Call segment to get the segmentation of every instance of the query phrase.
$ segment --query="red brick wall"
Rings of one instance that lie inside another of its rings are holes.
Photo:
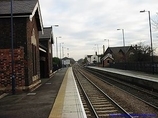
[[[30,22],[30,19],[28,18],[14,18],[14,50],[15,69],[16,77],[16,89],[22,89],[20,90],[30,89],[37,84],[34,83],[39,83],[40,75],[39,53],[39,41],[38,30],[35,16]],[[6,19],[8,18],[4,19],[0,19],[0,29],[4,29],[1,31],[0,32],[0,90],[8,89],[10,88],[11,90],[11,82],[12,84],[11,77],[11,54],[10,47],[11,49],[10,28],[10,19]],[[33,69],[32,50],[31,39],[33,28],[35,31],[35,36],[37,40],[37,46],[36,50],[37,58],[36,56],[37,62],[36,60],[37,66],[37,73],[38,77],[36,81],[33,81],[32,76],[33,78]]]
[[[24,47],[25,50],[26,46],[26,42],[27,44],[26,39],[26,18],[14,18],[13,21],[14,22],[13,29],[14,33],[13,34],[13,38],[14,48]],[[10,18],[0,18],[0,49],[7,49],[11,48],[11,33],[10,22]]]
[[[37,74],[39,78],[37,81],[41,78],[40,77],[40,67],[39,52],[39,32],[37,27],[37,23],[35,17],[35,15],[32,20],[31,22],[29,18],[27,20],[27,25],[26,29],[27,35],[27,57],[26,55],[27,65],[26,64],[27,73],[28,77],[27,78],[26,85],[28,86],[36,82],[36,81],[34,82],[32,81],[33,73],[33,62],[32,57],[33,59],[32,54],[32,49],[31,38],[33,30],[34,28],[35,33],[36,41],[37,39],[36,43],[37,42],[36,54],[37,58],[36,56],[37,62],[36,60],[37,65],[36,63],[37,67],[36,66],[37,70]]]
[[[0,49],[0,90],[3,91],[7,92],[11,90],[12,82],[11,78],[12,74],[12,62],[11,49]],[[16,87],[17,89],[21,89],[21,87],[25,86],[25,79],[24,62],[24,49],[22,48],[17,48],[19,49],[14,49],[14,65],[15,77],[15,81]]]

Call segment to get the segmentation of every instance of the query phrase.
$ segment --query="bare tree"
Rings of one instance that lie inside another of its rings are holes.
[[[151,19],[152,21],[153,28],[156,30],[158,30],[158,13],[156,13],[156,15],[154,19]]]
[[[146,45],[142,44],[144,43],[139,43],[136,45],[132,46],[134,49],[134,54],[130,56],[129,60],[127,61],[134,62],[149,62],[151,59],[150,53],[151,54],[150,46]]]

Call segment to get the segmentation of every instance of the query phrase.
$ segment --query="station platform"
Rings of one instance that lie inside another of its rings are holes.
[[[87,68],[92,69],[98,71],[96,70],[102,71],[108,76],[116,78],[122,81],[124,81],[135,84],[135,85],[142,86],[149,89],[153,91],[158,91],[158,74],[149,74],[141,72],[135,71],[125,70],[110,68],[97,67],[87,66]]]
[[[1,97],[0,100],[0,118],[86,118],[86,116],[79,94],[72,71],[71,67],[67,68],[63,68],[55,72],[53,77],[49,78],[45,78],[41,79],[42,81],[41,86],[40,86],[36,89],[32,91],[21,93],[16,93],[15,95],[9,94]]]
[[[158,82],[158,74],[149,74],[137,71],[124,70],[112,68],[108,68],[98,67],[89,66],[88,68],[92,68],[101,70],[109,72],[118,74],[127,76],[136,78],[141,79],[147,80],[155,82]]]
[[[57,96],[54,104],[49,116],[49,118],[87,118],[82,102],[78,91],[77,87],[72,70],[72,67],[69,67],[66,73],[61,86]]]

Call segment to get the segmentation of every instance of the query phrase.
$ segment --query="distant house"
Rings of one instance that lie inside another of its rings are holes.
[[[94,55],[87,55],[87,58],[88,64],[94,64],[102,62],[100,61],[101,59],[101,55],[97,55],[97,53]]]
[[[108,47],[106,51],[105,50],[104,55],[102,59],[101,58],[103,66],[104,67],[109,66],[110,63],[119,62],[126,62],[130,56],[132,53],[133,55],[133,47],[131,46],[127,46],[123,47]]]
[[[40,8],[38,0],[13,0],[13,29],[14,55],[13,60],[14,58],[14,65],[15,83],[15,87],[16,91],[23,91],[28,90],[36,86],[41,83],[40,76],[40,70],[39,49],[39,31],[43,31],[43,25],[41,15]],[[11,54],[11,27],[10,23],[11,19],[10,8],[10,0],[2,0],[4,1],[0,1],[0,50],[0,90],[3,91],[10,91],[12,84],[11,75],[11,61],[12,63]]]
[[[52,27],[44,27],[43,29],[43,33],[41,30],[39,33],[39,44],[40,48],[39,46],[40,56],[40,72],[41,78],[47,78],[51,77],[53,72],[52,55],[52,44],[54,44],[53,36],[52,31]]]
[[[62,67],[67,67],[71,66],[70,59],[62,59]]]

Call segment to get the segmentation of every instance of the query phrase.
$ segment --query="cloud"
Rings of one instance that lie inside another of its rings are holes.
[[[149,31],[148,16],[147,12],[143,13],[140,13],[140,10],[151,10],[151,18],[155,18],[156,12],[158,12],[157,6],[158,2],[157,0],[148,1],[150,0],[120,0],[111,0],[113,1],[107,0],[66,0],[39,0],[40,3],[44,26],[50,26],[58,23],[59,27],[57,28],[53,28],[54,36],[55,37],[61,36],[62,38],[58,42],[64,42],[65,47],[69,48],[70,57],[74,58],[76,60],[82,58],[86,55],[90,55],[95,53],[96,49],[96,44],[98,44],[100,55],[102,51],[102,45],[107,45],[107,41],[104,41],[104,39],[109,39],[110,46],[122,46],[122,32],[117,30],[119,28],[124,29],[125,33],[125,39],[126,45],[130,45],[135,44],[142,41],[146,44],[150,44],[149,35]],[[156,36],[157,32],[153,31],[153,42],[158,39]],[[153,45],[157,47],[158,45]]]

